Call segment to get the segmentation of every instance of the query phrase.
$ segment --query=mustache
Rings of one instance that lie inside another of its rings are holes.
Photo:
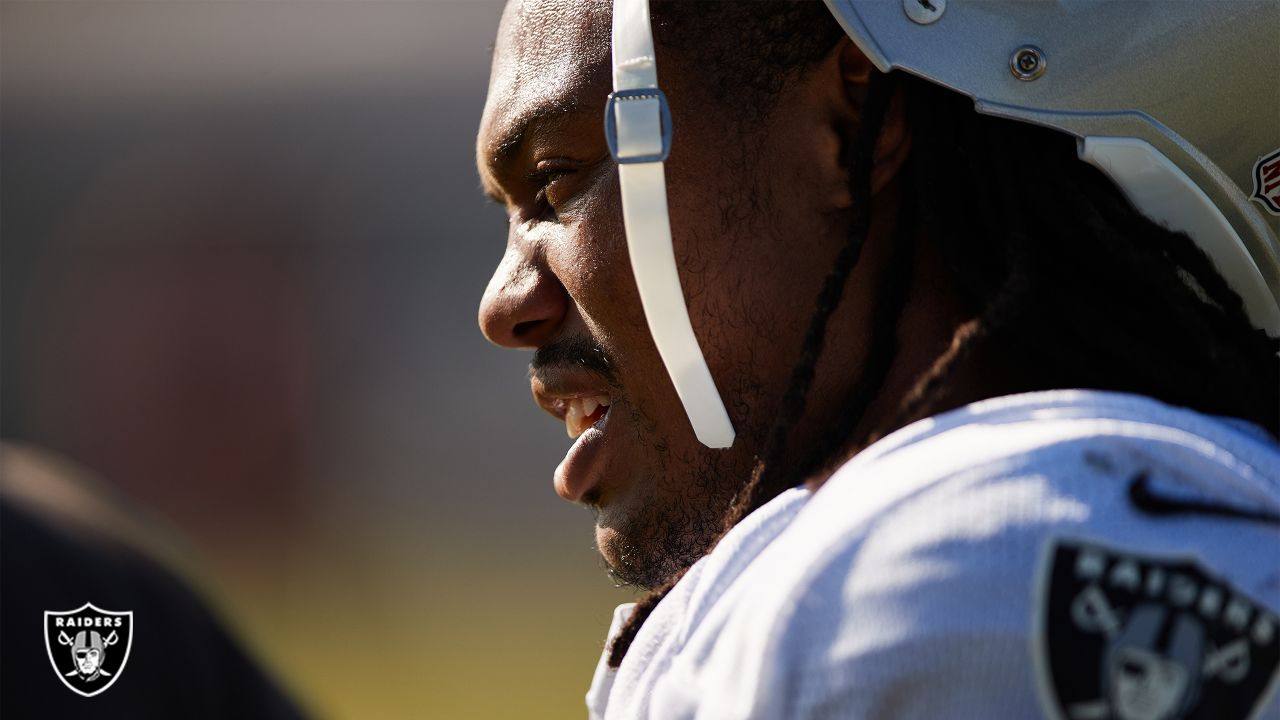
[[[531,372],[552,368],[569,366],[582,368],[597,374],[611,385],[618,386],[614,362],[612,358],[600,345],[589,338],[581,336],[575,336],[554,341],[535,349],[530,364]]]

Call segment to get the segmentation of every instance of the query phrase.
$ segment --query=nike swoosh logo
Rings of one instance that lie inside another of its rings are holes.
[[[1280,514],[1203,501],[1160,495],[1153,488],[1146,472],[1140,472],[1131,479],[1128,489],[1129,500],[1135,508],[1146,514],[1159,517],[1181,515],[1204,515],[1251,522],[1280,525]]]

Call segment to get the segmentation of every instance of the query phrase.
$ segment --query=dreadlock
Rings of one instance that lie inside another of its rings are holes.
[[[1137,393],[1209,413],[1245,418],[1277,434],[1280,429],[1277,342],[1252,326],[1239,296],[1229,287],[1206,254],[1184,233],[1170,231],[1137,212],[1101,171],[1077,159],[1075,139],[1047,128],[976,114],[970,100],[921,80],[908,82],[907,105],[915,149],[920,193],[936,187],[925,234],[945,258],[948,274],[971,306],[973,320],[961,326],[949,351],[918,382],[889,429],[948,408],[946,383],[966,355],[993,343],[1028,373],[1009,392],[1057,388],[1087,388]]]
[[[821,289],[780,409],[753,472],[726,515],[725,531],[774,497],[816,472],[818,477],[890,431],[966,402],[951,385],[956,373],[976,352],[997,352],[1025,372],[1005,380],[1001,394],[1058,388],[1085,388],[1136,393],[1213,414],[1244,418],[1280,436],[1280,342],[1252,326],[1239,299],[1204,253],[1186,234],[1169,230],[1138,213],[1106,176],[1077,158],[1074,139],[1053,130],[975,113],[970,99],[915,77],[873,77],[858,137],[848,161],[855,213],[847,239]],[[792,429],[803,415],[827,330],[870,228],[870,161],[886,108],[895,88],[903,95],[914,148],[904,168],[904,197],[923,199],[916,208],[908,201],[898,215],[889,275],[874,307],[869,356],[839,418],[808,460],[787,462],[785,455]],[[734,42],[734,72],[754,83],[771,76],[774,89],[821,58],[844,33],[819,2],[752,3],[658,2],[653,12],[669,43],[691,49]],[[948,346],[902,398],[892,419],[856,438],[853,434],[893,363],[902,340],[895,333],[908,290],[915,223],[939,254],[968,319],[958,325]],[[610,647],[608,665],[618,667],[644,621],[680,578],[682,572],[641,599]],[[770,46],[762,53],[741,52],[751,44],[732,34],[743,28],[748,37],[767,36]],[[729,84],[713,69],[712,83]]]

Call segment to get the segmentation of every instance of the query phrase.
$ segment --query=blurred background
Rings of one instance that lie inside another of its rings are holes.
[[[591,516],[555,497],[550,475],[569,444],[561,425],[538,411],[529,398],[525,355],[488,347],[474,322],[480,294],[503,249],[506,219],[479,192],[472,151],[501,4],[493,1],[4,2],[0,10],[0,434],[7,441],[54,453],[127,497],[160,524],[181,564],[244,643],[308,710],[328,718],[470,717],[577,718],[614,604],[632,599],[608,580],[591,545]]]

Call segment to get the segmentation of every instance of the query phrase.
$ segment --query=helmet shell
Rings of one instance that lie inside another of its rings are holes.
[[[974,98],[976,111],[1056,128],[1080,139],[1082,158],[1107,171],[1138,208],[1157,221],[1186,232],[1211,255],[1229,282],[1244,298],[1254,322],[1276,336],[1280,330],[1280,217],[1253,196],[1258,162],[1280,150],[1280,55],[1275,34],[1280,26],[1280,3],[1264,0],[1169,1],[1165,0],[894,0],[826,0],[829,7],[853,40],[882,72],[900,69]],[[1122,138],[1146,144],[1206,198],[1204,210],[1190,210],[1182,197],[1155,200],[1174,209],[1168,214],[1142,202],[1143,182],[1124,179],[1112,166],[1117,160],[1085,148],[1089,141]],[[1030,46],[1040,51],[1044,68],[1032,79],[1021,78],[1010,66],[1018,49]],[[915,4],[932,8],[923,22]],[[1187,219],[1187,212],[1218,217]]]

